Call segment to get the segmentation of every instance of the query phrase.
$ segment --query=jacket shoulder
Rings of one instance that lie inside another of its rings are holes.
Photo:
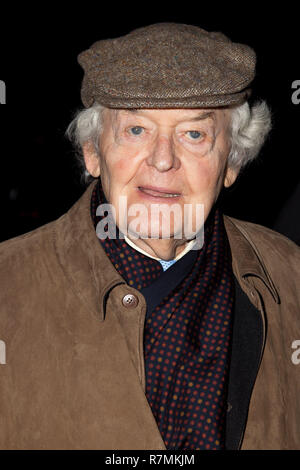
[[[57,280],[59,269],[53,239],[54,227],[55,221],[21,235],[10,239],[0,243],[0,282],[1,286],[0,295],[0,328],[3,337],[4,331],[6,336],[13,335],[17,328],[19,326],[30,317],[36,315],[37,311],[41,312],[45,312],[45,304],[50,305],[57,288]]]
[[[58,265],[54,239],[54,235],[57,219],[34,230],[7,240],[0,243],[0,281],[1,285],[0,300],[10,297],[10,299],[20,297],[21,291],[27,297],[32,290],[40,290],[44,285],[54,268],[57,270]]]
[[[232,224],[248,239],[259,246],[263,246],[270,243],[275,244],[274,248],[285,251],[292,251],[299,255],[300,253],[300,247],[294,242],[290,239],[284,235],[274,230],[262,225],[247,221],[242,220],[227,216],[224,217],[228,222]]]
[[[46,224],[31,231],[4,241],[0,242],[0,266],[8,261],[12,256],[16,261],[15,255],[18,255],[18,258],[22,257],[22,255],[26,257],[33,255],[34,252],[38,252],[43,247],[51,241],[52,234],[54,226],[57,221],[53,221]]]
[[[295,282],[300,276],[300,247],[287,237],[267,227],[261,225],[227,216],[224,218],[227,227],[233,226],[238,232],[240,237],[250,244],[258,257],[264,264],[267,268],[269,272],[273,274],[275,278],[282,278],[285,274],[290,280],[293,272]]]

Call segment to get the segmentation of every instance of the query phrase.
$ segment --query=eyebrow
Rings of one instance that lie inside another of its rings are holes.
[[[202,112],[199,114],[195,116],[190,118],[189,117],[185,117],[181,120],[184,121],[196,121],[208,119],[208,118],[215,119],[215,112],[213,111],[205,111],[207,112]],[[137,114],[142,110],[135,108],[131,108],[126,110],[133,114]]]
[[[198,115],[192,118],[187,118],[187,120],[192,121],[196,121],[200,120],[209,119],[207,118],[215,119],[215,113],[212,111],[208,111],[210,112],[205,112],[201,113]]]

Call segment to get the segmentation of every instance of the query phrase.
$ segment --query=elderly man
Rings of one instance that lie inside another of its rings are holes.
[[[85,174],[90,184],[80,200],[61,218],[34,231],[1,244],[1,292],[0,337],[5,347],[5,358],[0,367],[0,447],[8,449],[300,449],[300,368],[297,348],[300,342],[299,248],[284,236],[261,226],[224,216],[218,204],[218,197],[222,189],[233,184],[241,168],[257,155],[270,128],[270,113],[264,101],[248,106],[249,88],[255,73],[255,54],[250,47],[232,42],[221,33],[207,32],[195,26],[164,23],[138,29],[121,38],[98,41],[78,56],[85,73],[82,88],[83,110],[77,114],[67,131],[82,151]]]

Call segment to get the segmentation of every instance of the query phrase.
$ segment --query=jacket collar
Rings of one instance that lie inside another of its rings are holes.
[[[90,312],[100,320],[104,320],[106,299],[110,291],[116,286],[120,284],[125,284],[125,280],[119,274],[110,261],[102,247],[97,236],[91,216],[91,200],[92,192],[97,181],[91,183],[82,196],[71,208],[67,213],[60,217],[55,225],[54,234],[54,241],[57,254],[61,267],[69,281],[74,293],[86,306]]]
[[[91,195],[97,181],[91,183],[79,200],[73,205],[69,211],[58,219],[54,224],[54,241],[56,253],[62,270],[67,278],[74,293],[92,314],[100,320],[104,320],[106,299],[109,293],[116,285],[127,284],[113,266],[98,240],[91,216],[90,209]],[[238,280],[253,276],[259,277],[269,289],[275,301],[279,303],[278,293],[257,249],[238,221],[224,215],[224,222],[232,252],[233,268]],[[135,290],[128,286],[128,291]]]
[[[250,234],[245,227],[247,223],[224,215],[224,222],[229,242],[231,248],[232,258],[233,270],[238,280],[242,279],[246,281],[249,276],[253,276],[258,278],[263,282],[270,292],[275,302],[280,304],[280,298],[276,287],[269,272],[264,263],[263,257]]]

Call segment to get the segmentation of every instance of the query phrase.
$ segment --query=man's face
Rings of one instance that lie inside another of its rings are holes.
[[[196,222],[196,204],[204,204],[204,219],[205,221],[224,184],[228,187],[235,179],[236,175],[234,171],[227,168],[227,159],[230,148],[230,111],[225,109],[161,109],[119,110],[105,109],[103,119],[103,128],[100,138],[100,159],[95,160],[96,156],[92,157],[88,150],[84,152],[88,170],[95,176],[101,175],[102,186],[107,200],[115,207],[117,225],[122,228],[123,220],[118,219],[120,196],[127,196],[127,208],[134,204],[141,204],[148,209],[148,215],[144,217],[147,228],[142,230],[144,236],[150,236],[150,223],[151,205],[164,204],[168,207],[175,203],[180,210],[170,217],[171,237],[183,229],[184,219],[184,205],[189,204],[192,210],[189,216],[192,229],[198,230]],[[159,224],[157,217],[151,224]],[[135,217],[128,217],[128,223]]]

